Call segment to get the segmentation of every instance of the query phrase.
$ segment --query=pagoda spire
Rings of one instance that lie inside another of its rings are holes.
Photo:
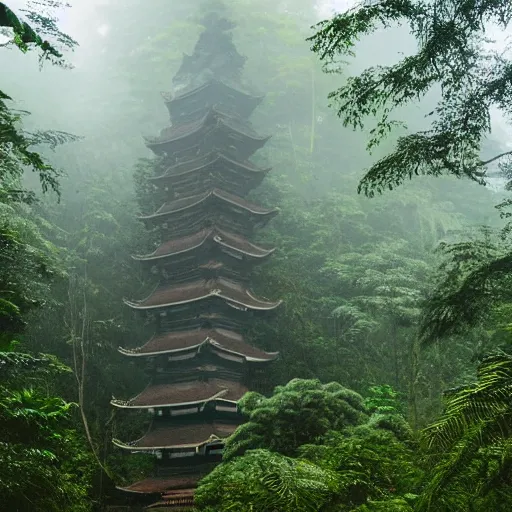
[[[154,335],[138,348],[120,347],[119,351],[129,360],[142,364],[148,369],[148,385],[134,397],[112,398],[112,406],[120,410],[142,410],[149,414],[149,427],[137,440],[115,439],[114,444],[128,454],[140,452],[153,454],[157,460],[156,475],[122,488],[126,494],[152,508],[182,508],[193,505],[194,488],[199,480],[220,462],[224,441],[243,421],[236,404],[251,385],[251,375],[278,357],[277,352],[266,352],[251,345],[247,335],[251,325],[278,308],[280,301],[258,296],[251,290],[251,272],[254,266],[268,260],[274,251],[274,247],[262,247],[251,241],[255,231],[265,226],[278,212],[278,208],[265,208],[246,199],[247,194],[260,184],[270,170],[259,168],[249,158],[269,140],[268,136],[258,134],[247,119],[264,98],[243,81],[244,57],[238,53],[232,39],[233,22],[215,12],[202,18],[204,29],[191,55],[186,55],[172,82],[172,91],[163,95],[172,123],[156,137],[146,138],[146,145],[158,156],[159,164],[147,183],[154,189],[154,202],[161,204],[154,212],[138,218],[161,236],[157,247],[134,257],[159,280],[146,297],[126,299],[124,304],[153,320]]]

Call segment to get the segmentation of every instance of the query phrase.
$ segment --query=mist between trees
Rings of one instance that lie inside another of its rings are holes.
[[[218,1],[108,0],[62,2],[0,2],[0,314],[0,509],[8,511],[49,511],[166,510],[193,495],[195,511],[509,511],[512,506],[511,467],[511,407],[510,186],[512,67],[507,37],[512,9],[510,2],[384,0],[353,5],[303,0]],[[165,478],[163,450],[133,453],[116,445],[140,439],[158,419],[158,410],[124,411],[110,403],[124,404],[160,379],[155,368],[118,352],[142,346],[156,331],[150,317],[138,315],[123,303],[149,296],[159,280],[131,256],[151,253],[160,242],[137,217],[152,215],[162,204],[147,178],[166,168],[144,142],[170,124],[161,91],[171,91],[185,54],[192,55],[209,12],[230,18],[235,49],[245,58],[242,81],[264,98],[249,119],[257,132],[273,136],[250,160],[260,168],[273,168],[246,199],[264,209],[278,207],[280,213],[250,240],[259,247],[276,247],[273,256],[250,272],[250,295],[268,303],[283,302],[269,318],[258,317],[243,334],[257,353],[280,354],[262,370],[248,370],[238,410],[241,425],[230,435],[208,440],[223,445],[223,461],[177,489],[158,487]],[[154,485],[153,491],[125,492],[138,482]]]

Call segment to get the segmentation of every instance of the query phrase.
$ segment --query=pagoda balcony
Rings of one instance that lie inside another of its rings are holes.
[[[144,345],[136,349],[131,349],[118,348],[122,354],[132,357],[146,357],[166,355],[171,356],[181,356],[191,354],[195,355],[207,347],[215,353],[219,353],[228,357],[232,356],[237,357],[246,362],[255,363],[263,363],[275,360],[278,356],[278,352],[268,353],[252,346],[245,341],[242,335],[233,331],[221,329],[200,329],[188,331],[163,333],[154,336]]]
[[[187,88],[174,95],[170,93],[162,93],[164,100],[172,121],[189,120],[193,120],[202,117],[206,110],[215,106],[220,106],[223,111],[232,112],[243,118],[248,118],[254,110],[264,99],[264,95],[255,95],[245,91],[226,80],[222,80],[210,79],[197,86],[194,85]]]
[[[250,280],[250,272],[246,265],[241,264],[241,262],[234,260],[226,262],[220,261],[214,258],[207,261],[203,261],[190,258],[185,258],[180,261],[177,261],[175,266],[167,265],[153,266],[153,274],[160,275],[162,282],[169,282],[176,285],[203,279],[206,280],[222,278],[238,282],[248,287]],[[208,253],[203,253],[203,256],[207,257]]]
[[[235,282],[220,278],[221,279],[202,280],[175,286],[171,285],[157,286],[149,296],[138,302],[124,301],[127,305],[137,310],[151,310],[175,307],[203,301],[218,301],[225,302],[235,307],[247,310],[268,311],[275,309],[280,305],[281,301],[272,302],[257,298],[246,288]]]
[[[191,303],[180,308],[174,308],[170,310],[163,309],[159,310],[147,310],[146,313],[151,314],[157,313],[156,318],[159,332],[174,332],[201,329],[220,329],[236,331],[246,329],[248,322],[254,321],[252,317],[261,313],[268,314],[268,312],[250,311],[232,307],[229,303],[211,303],[199,302],[197,303]]]
[[[204,354],[197,355],[197,360],[166,360],[161,357],[148,360],[154,363],[152,370],[153,378],[156,374],[160,381],[179,383],[186,383],[193,379],[203,380],[212,379],[218,379],[235,382],[241,382],[244,378],[244,372],[239,362],[219,360],[217,362],[213,360],[205,360]],[[200,411],[222,411],[221,403],[217,404],[208,404]],[[233,412],[237,409],[228,404],[230,410],[227,412]],[[199,411],[192,411],[195,413]]]

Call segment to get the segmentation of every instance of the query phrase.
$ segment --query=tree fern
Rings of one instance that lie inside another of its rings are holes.
[[[467,510],[464,505],[485,494],[484,489],[489,493],[490,483],[510,468],[510,442],[512,435],[512,407],[510,401],[512,394],[512,357],[504,354],[498,354],[486,358],[481,364],[478,370],[478,380],[475,384],[448,391],[445,395],[445,411],[441,418],[425,430],[425,439],[433,465],[429,482],[418,504],[418,511],[448,511]],[[485,461],[491,457],[494,461],[494,467],[491,471]]]

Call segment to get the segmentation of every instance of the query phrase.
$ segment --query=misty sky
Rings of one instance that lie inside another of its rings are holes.
[[[82,46],[76,52],[80,54],[87,52],[88,43],[93,39],[108,37],[109,27],[106,22],[96,15],[99,6],[106,4],[113,0],[68,0],[72,7],[68,9],[63,9],[59,14],[59,27],[76,39]],[[336,11],[342,11],[355,5],[360,0],[317,0],[317,8],[318,14],[321,19],[328,17]],[[503,118],[501,114],[495,111],[493,117],[493,127],[494,137],[502,142],[503,146],[512,147],[512,126]],[[495,27],[489,27],[488,36],[496,41],[495,46],[504,52],[507,48],[512,56],[511,43],[512,36],[506,34],[506,32]],[[28,0],[9,0],[8,4],[16,11],[26,6]],[[79,59],[79,54],[72,59],[76,64]],[[149,9],[152,0],[145,0]]]

